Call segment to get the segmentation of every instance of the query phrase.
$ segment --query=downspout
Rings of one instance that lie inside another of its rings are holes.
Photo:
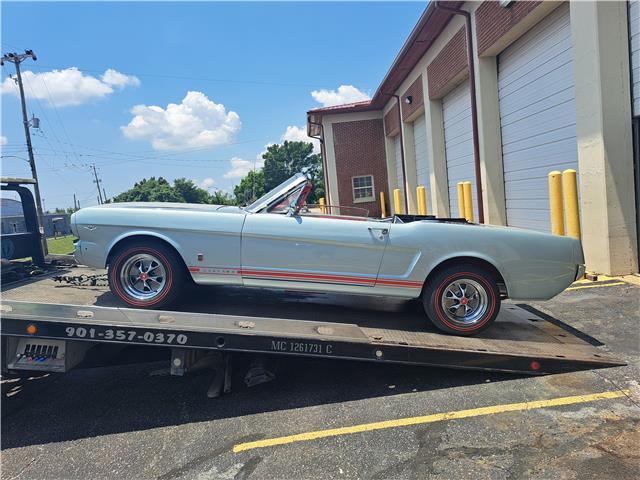
[[[311,135],[307,132],[309,137],[318,139],[320,143],[321,155],[323,170],[323,176],[325,195],[326,200],[328,205],[330,203],[329,199],[330,197],[329,192],[328,171],[328,167],[326,161],[326,156],[324,136],[324,130],[323,125],[324,124],[312,121],[310,116],[308,116],[308,124],[318,126],[320,130],[319,136],[315,136]]]
[[[455,14],[464,16],[465,20],[466,42],[469,73],[473,137],[473,144],[476,186],[478,209],[478,223],[484,223],[484,209],[482,191],[481,168],[480,162],[479,145],[478,120],[477,109],[475,79],[475,65],[473,51],[471,24],[471,14],[464,10],[445,5],[442,1],[436,1],[435,4],[436,9],[440,9]]]
[[[407,183],[405,161],[404,147],[403,134],[401,104],[400,96],[396,94],[386,93],[382,92],[381,94],[393,97],[397,100],[398,112],[399,130],[401,153],[401,158],[402,174],[405,205],[405,210],[408,215],[409,212],[409,195]]]

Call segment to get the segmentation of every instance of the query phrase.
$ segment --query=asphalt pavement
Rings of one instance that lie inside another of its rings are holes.
[[[100,366],[100,358],[64,375],[37,375],[2,379],[2,479],[71,479],[126,478],[175,479],[448,478],[631,479],[640,471],[640,371],[639,286],[613,281],[597,284],[581,284],[553,299],[533,306],[606,343],[606,348],[627,362],[628,366],[537,377],[507,374],[330,360],[276,357],[266,360],[276,379],[249,389],[242,378],[254,358],[247,355],[234,358],[233,393],[214,400],[205,396],[213,374],[205,369],[180,377],[170,376],[166,359],[158,352],[135,347],[105,351],[110,366]],[[293,302],[297,309],[318,309],[324,300],[287,292],[285,300],[253,292],[249,301],[260,302],[256,308],[267,311],[285,310]],[[198,289],[193,300],[225,302],[216,289]],[[113,298],[98,287],[83,294],[96,296],[101,304],[109,305]],[[384,306],[373,300],[358,310],[360,316]],[[358,300],[346,296],[336,310]],[[406,306],[408,313],[416,309],[410,302]],[[55,295],[70,296],[59,289]],[[11,289],[3,297],[13,298]]]

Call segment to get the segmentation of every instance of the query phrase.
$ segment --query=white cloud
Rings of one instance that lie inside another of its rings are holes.
[[[326,90],[328,89],[315,90],[311,92],[311,96],[324,107],[344,104],[367,100],[371,97],[352,85],[340,85],[337,90]]]
[[[113,69],[107,69],[101,78],[103,82],[107,84],[121,89],[127,86],[133,86],[137,87],[140,86],[140,80],[136,77],[132,75],[127,75],[117,71]]]
[[[216,184],[215,180],[211,177],[207,177],[197,184],[200,186],[198,187],[208,190]]]
[[[233,157],[230,161],[231,166],[230,170],[225,173],[222,177],[232,179],[241,178],[245,177],[248,173],[254,169],[254,165],[256,170],[260,169],[265,163],[260,153],[255,161],[245,160],[238,157]]]
[[[8,140],[6,136],[2,135],[0,135],[0,146],[5,145],[8,143]]]
[[[133,107],[131,112],[134,116],[128,125],[121,127],[122,132],[127,138],[150,140],[154,150],[168,150],[189,147],[212,147],[229,143],[242,126],[238,113],[231,111],[227,113],[224,105],[213,102],[203,92],[189,91],[180,104],[169,103],[167,107],[139,105]]]
[[[123,74],[112,69],[108,69],[100,79],[84,73],[74,66],[63,70],[54,70],[47,72],[35,73],[31,71],[24,71],[22,75],[25,86],[25,93],[27,97],[45,101],[56,106],[70,106],[83,104],[90,100],[103,98],[114,92],[113,85],[121,89],[128,85],[138,86],[140,82],[136,77]],[[18,96],[18,91],[12,79],[6,78],[0,86],[0,91],[4,94],[8,93]]]
[[[314,144],[314,153],[320,153],[320,144],[318,139],[309,137],[305,127],[291,126],[287,126],[285,133],[282,135],[281,140],[284,141],[302,141]]]

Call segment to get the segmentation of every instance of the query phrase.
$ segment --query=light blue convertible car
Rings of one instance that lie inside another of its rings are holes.
[[[460,219],[442,219],[404,215],[381,219],[323,214],[305,207],[305,200],[312,187],[305,174],[297,174],[247,207],[165,203],[117,203],[81,209],[72,216],[72,230],[79,238],[74,255],[79,263],[99,268],[108,267],[110,289],[126,306],[144,308],[164,308],[179,298],[183,287],[192,279],[197,284],[234,285],[422,299],[427,316],[440,330],[460,335],[473,335],[485,329],[496,319],[502,298],[547,300],[561,292],[582,274],[584,261],[580,242],[574,239],[519,229],[472,224]]]

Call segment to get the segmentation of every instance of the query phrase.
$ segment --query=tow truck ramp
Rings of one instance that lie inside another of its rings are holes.
[[[371,327],[345,323],[184,312],[143,310],[109,307],[51,304],[16,301],[3,301],[0,307],[1,319],[0,333],[4,341],[6,367],[10,370],[35,370],[64,372],[81,362],[87,349],[94,345],[111,343],[170,347],[172,351],[172,372],[181,374],[184,361],[197,352],[216,351],[221,353],[240,352],[367,361],[533,374],[546,374],[625,365],[622,361],[612,356],[594,339],[529,307],[505,304],[496,324],[480,337],[459,337],[430,332]]]

